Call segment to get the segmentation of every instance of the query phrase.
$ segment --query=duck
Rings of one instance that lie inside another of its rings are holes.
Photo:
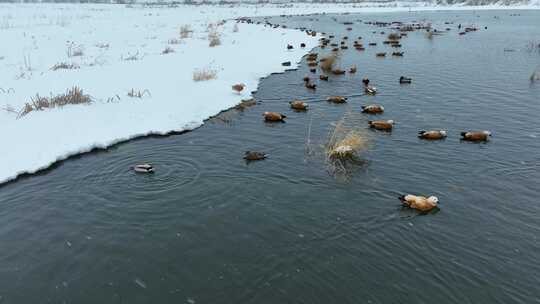
[[[329,102],[341,104],[342,103],[346,103],[347,101],[347,97],[341,96],[331,96],[327,98],[328,103]]]
[[[251,151],[246,151],[243,158],[247,161],[253,161],[266,159],[268,156],[269,155],[263,152]]]
[[[285,62],[282,62],[282,66],[291,66],[291,62],[289,61]]]
[[[346,71],[344,70],[339,69],[335,69],[331,71],[333,72],[332,73],[335,75],[341,75],[345,74]]]
[[[344,50],[349,48],[347,47],[349,46],[344,45],[343,44],[340,48]]]
[[[134,166],[133,169],[135,172],[142,173],[154,173],[154,169],[152,165],[148,163],[143,163],[145,164],[139,164]]]
[[[384,111],[384,107],[380,105],[376,104],[369,104],[371,105],[361,106],[363,114],[364,113],[373,114],[377,114],[385,112]]]
[[[423,139],[434,140],[438,140],[443,139],[447,137],[447,131],[443,130],[430,130],[428,131],[422,130],[418,132],[418,137]]]
[[[253,98],[249,99],[243,99],[239,104],[235,106],[235,109],[242,111],[245,109],[249,107],[254,106],[257,104],[256,100]]]
[[[295,110],[300,111],[306,111],[308,108],[308,104],[300,100],[295,100],[291,102],[290,103],[290,107]]]
[[[321,75],[320,74],[319,79],[324,81],[328,81],[329,77],[326,75]]]
[[[367,78],[363,78],[362,81],[362,83],[366,86],[368,86],[370,82],[371,81]]]
[[[385,57],[386,55],[386,53],[384,52],[379,52],[381,53],[376,53],[376,57]]]
[[[488,140],[491,136],[491,132],[489,131],[469,131],[467,132],[461,132],[462,140],[473,141],[488,141]]]
[[[305,48],[306,46],[306,44],[305,43],[301,43],[300,46],[301,48]]]
[[[236,84],[232,86],[232,89],[238,93],[240,93],[244,90],[245,86],[245,84],[241,83],[237,84]]]
[[[315,90],[317,85],[315,83],[307,82],[306,81],[305,86],[306,88],[310,89]]]
[[[401,76],[399,79],[399,83],[402,84],[408,84],[412,83],[412,79],[404,76]]]
[[[364,89],[365,93],[371,95],[375,95],[377,92],[377,88],[373,86],[366,85]]]
[[[393,51],[392,56],[403,57],[404,52],[394,52]]]
[[[375,46],[378,44],[376,43],[372,42],[367,45],[371,46]]]
[[[264,112],[263,114],[265,121],[270,122],[284,122],[284,120],[286,117],[285,115],[277,112]]]
[[[404,205],[412,209],[415,209],[423,212],[427,212],[437,207],[439,201],[436,196],[425,197],[423,196],[419,196],[411,194],[406,194],[408,195],[403,195],[399,197],[403,204]]]
[[[288,44],[287,47],[288,50],[290,50],[294,48],[292,45]]]
[[[357,68],[358,67],[354,66],[349,69],[349,73],[353,74],[357,72]]]
[[[374,121],[368,121],[368,123],[369,127],[377,130],[390,131],[393,129],[394,121],[392,120],[376,120]]]

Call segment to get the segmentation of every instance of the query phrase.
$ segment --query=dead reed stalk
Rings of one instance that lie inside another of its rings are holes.
[[[88,104],[92,103],[94,101],[90,95],[84,94],[83,90],[76,86],[66,91],[66,93],[56,95],[56,96],[45,97],[38,94],[34,97],[31,98],[29,103],[26,103],[24,107],[19,111],[18,118],[22,117],[33,111],[42,111],[47,109],[59,107],[59,108],[63,107],[67,105]]]
[[[193,80],[197,82],[200,81],[206,81],[214,79],[218,78],[217,77],[217,71],[213,69],[209,68],[204,68],[202,69],[196,69],[193,73]]]

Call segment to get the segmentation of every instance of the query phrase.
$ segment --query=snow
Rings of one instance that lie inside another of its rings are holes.
[[[149,134],[161,134],[192,129],[202,125],[204,120],[250,97],[250,92],[256,90],[260,78],[295,66],[306,53],[317,44],[318,37],[311,37],[297,30],[287,29],[273,29],[259,25],[239,23],[235,32],[235,22],[230,19],[242,16],[319,13],[397,11],[410,9],[402,4],[384,8],[365,3],[361,5],[349,4],[332,4],[179,6],[174,8],[89,4],[0,4],[0,36],[2,43],[0,51],[0,133],[2,164],[0,171],[0,183],[16,178],[19,174],[35,172],[70,156]],[[63,93],[72,86],[79,86],[95,100],[91,105],[70,105],[60,108],[32,112],[20,118],[9,109],[18,111],[37,94],[41,96]],[[217,70],[217,79],[198,82],[193,81],[193,70],[205,68]],[[208,47],[208,24],[214,24],[221,36],[221,46]],[[52,71],[51,66],[63,62],[77,64],[80,69]],[[193,32],[189,38],[180,39],[179,29],[183,25],[190,25]],[[237,83],[247,84],[241,95],[233,92],[230,86]],[[127,93],[131,90],[150,92],[141,98],[128,97]],[[69,48],[83,50],[83,56],[69,57]],[[416,3],[418,9],[439,9]],[[167,54],[161,52],[169,45],[175,52]],[[292,67],[282,67],[281,62],[292,61]],[[137,53],[137,61],[124,59]],[[292,50],[285,49],[288,42],[296,47]],[[308,46],[304,49],[298,47],[302,41]],[[179,40],[181,44],[170,44],[173,39]],[[226,24],[215,25],[226,18]]]

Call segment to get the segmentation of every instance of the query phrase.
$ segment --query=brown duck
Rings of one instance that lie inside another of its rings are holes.
[[[427,131],[421,130],[420,132],[419,130],[418,136],[419,138],[431,140],[438,140],[443,139],[447,137],[447,132],[444,130],[431,130]]]
[[[487,141],[491,136],[491,132],[489,131],[471,131],[467,132],[461,132],[462,140],[473,141]]]
[[[265,121],[272,122],[284,122],[284,120],[286,117],[285,115],[280,113],[274,112],[264,112],[263,115]]]
[[[327,98],[328,103],[329,102],[341,104],[342,103],[346,103],[347,101],[347,97],[341,96],[331,96]]]
[[[245,86],[245,84],[241,83],[240,84],[236,84],[232,86],[232,89],[238,93],[240,93],[244,90]]]
[[[306,111],[308,108],[308,104],[300,100],[295,100],[291,102],[290,103],[290,107],[295,110],[300,111]]]
[[[384,107],[380,105],[376,104],[372,104],[370,105],[362,106],[362,112],[365,113],[372,114],[376,114],[383,113],[384,111]]]
[[[373,121],[368,121],[369,127],[377,130],[390,131],[393,129],[394,121],[392,120],[377,120]]]

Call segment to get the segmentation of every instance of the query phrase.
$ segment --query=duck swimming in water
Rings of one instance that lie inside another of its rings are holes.
[[[489,131],[470,131],[468,132],[461,132],[462,140],[473,141],[488,141],[488,140],[491,136],[491,132]]]
[[[377,130],[388,131],[392,131],[394,123],[394,121],[392,120],[377,120],[373,121],[368,121],[368,123],[369,127]]]
[[[412,195],[413,194],[408,194],[399,197],[403,204],[404,205],[410,208],[425,212],[429,211],[437,207],[439,201],[436,196],[432,196],[428,197]]]
[[[377,88],[373,86],[366,85],[364,89],[365,93],[371,95],[375,95],[377,92]]]
[[[251,151],[246,151],[244,156],[243,158],[247,161],[253,161],[266,159],[268,156],[269,155],[263,152]]]
[[[347,102],[347,97],[341,96],[331,96],[327,98],[327,101],[334,103],[338,103],[339,104]]]
[[[305,87],[309,89],[315,90],[317,85],[314,83],[312,83],[308,81],[308,82],[305,83]]]
[[[153,173],[154,171],[154,169],[152,165],[147,163],[143,163],[145,164],[139,164],[134,166],[133,169],[135,172],[142,173]]]
[[[362,83],[365,85],[363,86],[368,86],[370,82],[371,81],[367,78],[363,78],[362,81]]]
[[[263,115],[265,121],[270,122],[284,122],[284,120],[286,117],[286,116],[280,113],[274,112],[264,112]]]
[[[431,140],[438,140],[443,139],[447,137],[447,131],[443,130],[431,130],[427,131],[421,130],[420,132],[419,130],[418,136],[419,138]]]
[[[412,79],[404,76],[401,76],[399,79],[399,83],[402,84],[408,84],[412,83]]]
[[[384,107],[380,105],[376,104],[372,104],[370,105],[362,106],[362,112],[365,113],[372,114],[376,114],[383,113],[384,111]]]
[[[290,101],[290,105],[292,109],[299,111],[306,111],[308,108],[308,104],[300,100],[295,100],[291,102]]]

